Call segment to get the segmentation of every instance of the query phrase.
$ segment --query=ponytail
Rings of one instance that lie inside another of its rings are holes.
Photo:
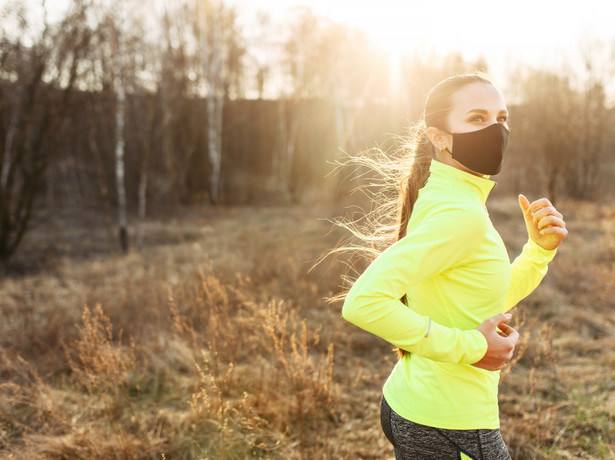
[[[409,171],[402,179],[400,184],[399,207],[399,224],[397,240],[402,239],[406,234],[406,229],[414,207],[419,191],[425,184],[430,174],[429,167],[434,154],[433,147],[427,135],[424,121],[423,120],[413,128],[409,145],[410,165]]]

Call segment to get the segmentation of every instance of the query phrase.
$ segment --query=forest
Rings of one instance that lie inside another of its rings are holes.
[[[352,187],[339,176],[327,177],[340,157],[379,145],[394,148],[420,116],[426,93],[435,82],[453,73],[490,69],[485,61],[467,62],[461,55],[429,56],[416,54],[404,57],[393,80],[391,62],[384,51],[372,45],[364,32],[316,16],[307,8],[297,8],[285,24],[273,24],[264,13],[244,31],[237,11],[221,2],[186,2],[167,4],[155,15],[144,2],[107,2],[72,1],[63,17],[53,22],[25,3],[13,0],[4,6],[0,53],[1,71],[0,139],[3,147],[0,168],[0,256],[5,260],[16,250],[33,217],[62,206],[104,209],[114,219],[119,208],[119,226],[125,229],[128,213],[138,221],[177,206],[328,201],[346,196]],[[521,68],[510,77],[511,145],[500,189],[548,194],[554,201],[561,197],[589,200],[612,190],[613,110],[607,87],[613,74],[613,44],[590,42],[579,46],[578,57],[583,70]]]
[[[369,208],[369,201],[355,190],[372,182],[371,172],[345,166],[347,157],[373,149],[387,156],[402,153],[409,128],[419,120],[427,92],[438,81],[456,73],[491,70],[488,60],[416,51],[395,62],[361,30],[317,15],[308,8],[293,8],[281,22],[263,12],[250,19],[223,0],[189,0],[156,3],[132,1],[70,0],[63,9],[45,1],[7,0],[0,7],[0,338],[0,457],[15,458],[391,459],[393,454],[377,423],[378,391],[396,357],[385,342],[342,322],[339,305],[327,305],[323,298],[336,294],[347,269],[344,259],[313,264],[347,235],[329,223],[350,208]],[[488,209],[513,258],[523,245],[523,227],[514,203],[515,195],[547,196],[568,218],[570,234],[543,286],[516,308],[515,325],[523,335],[512,366],[506,371],[501,392],[503,435],[514,459],[615,458],[615,386],[604,370],[612,366],[615,240],[613,231],[615,186],[615,41],[582,43],[556,68],[521,66],[497,84],[509,101],[511,141]]]

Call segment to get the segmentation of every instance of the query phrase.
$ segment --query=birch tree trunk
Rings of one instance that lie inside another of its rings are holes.
[[[294,160],[298,128],[297,111],[288,106],[287,100],[279,99],[278,104],[277,147],[273,157],[273,168],[276,188],[284,201],[290,201],[292,197],[291,184],[292,167]]]
[[[222,22],[221,6],[217,0],[207,0],[199,3],[201,62],[207,86],[207,132],[208,154],[211,167],[210,192],[211,201],[214,205],[219,202],[221,194],[220,180],[221,176],[223,114],[224,106],[224,78],[222,74],[224,69],[225,53],[222,31]]]
[[[19,120],[21,118],[22,98],[22,93],[23,89],[20,85],[17,90],[17,101],[15,105],[15,109],[10,120],[6,136],[4,150],[2,157],[0,184],[0,189],[3,194],[5,194],[7,188],[9,175],[9,171],[11,167],[11,162],[13,147],[13,140],[17,131]]]
[[[122,4],[121,0],[116,0],[115,5],[118,47],[117,56],[117,71],[118,75],[117,79],[116,102],[116,143],[115,148],[116,170],[116,178],[118,202],[118,229],[120,244],[123,252],[127,254],[129,245],[127,223],[126,197],[125,184],[125,169],[124,160],[125,150],[124,127],[125,103],[124,73],[125,67],[125,49],[123,33],[123,19]]]
[[[139,178],[138,197],[138,214],[137,241],[137,245],[140,249],[143,245],[145,220],[147,212],[147,195],[149,172],[149,163],[152,146],[151,133],[154,128],[154,112],[155,108],[150,105],[147,100],[145,94],[141,94],[141,99],[144,100],[144,107],[141,109],[147,111],[147,121],[145,124],[145,131],[143,134],[143,141],[141,155]]]
[[[148,175],[150,150],[148,147],[143,153],[140,168],[139,186],[138,195],[138,202],[139,200],[138,210],[139,224],[137,234],[137,244],[140,248],[143,246],[144,232],[144,227],[147,210],[147,197]]]
[[[335,158],[344,161],[343,155],[349,152],[356,152],[355,116],[351,108],[346,107],[343,100],[336,93],[333,96],[337,144],[337,151]],[[358,168],[350,168],[347,174],[340,177],[339,181],[335,186],[334,196],[336,200],[340,200],[347,196],[348,192],[346,188],[343,184],[346,183],[362,183],[362,178]]]

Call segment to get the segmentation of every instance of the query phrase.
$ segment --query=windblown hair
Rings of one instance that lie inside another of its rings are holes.
[[[356,156],[349,155],[349,159],[337,165],[344,167],[351,166],[368,170],[362,176],[372,171],[376,177],[357,188],[370,198],[372,209],[357,219],[339,218],[332,223],[351,232],[354,237],[355,244],[338,247],[328,252],[324,257],[334,253],[344,253],[359,257],[367,265],[390,245],[406,236],[407,226],[420,190],[428,180],[430,164],[435,154],[434,148],[427,135],[427,127],[434,127],[450,132],[448,117],[452,107],[452,99],[455,93],[464,87],[473,83],[493,84],[486,75],[478,72],[453,76],[442,81],[433,87],[427,97],[423,114],[419,122],[409,129],[409,137],[399,144],[402,146],[392,153],[376,148],[361,153]],[[330,303],[344,299],[355,279],[344,274],[345,290],[334,296],[324,299]],[[350,261],[346,267],[358,274],[358,270]],[[405,294],[400,300],[407,304],[407,300]],[[400,356],[404,354],[403,350],[399,350]]]

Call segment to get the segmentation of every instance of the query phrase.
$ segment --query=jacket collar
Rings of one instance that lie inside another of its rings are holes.
[[[488,178],[474,175],[451,166],[434,159],[432,159],[430,167],[430,181],[432,177],[440,183],[450,184],[453,187],[464,187],[477,193],[484,205],[490,193],[497,183]]]

